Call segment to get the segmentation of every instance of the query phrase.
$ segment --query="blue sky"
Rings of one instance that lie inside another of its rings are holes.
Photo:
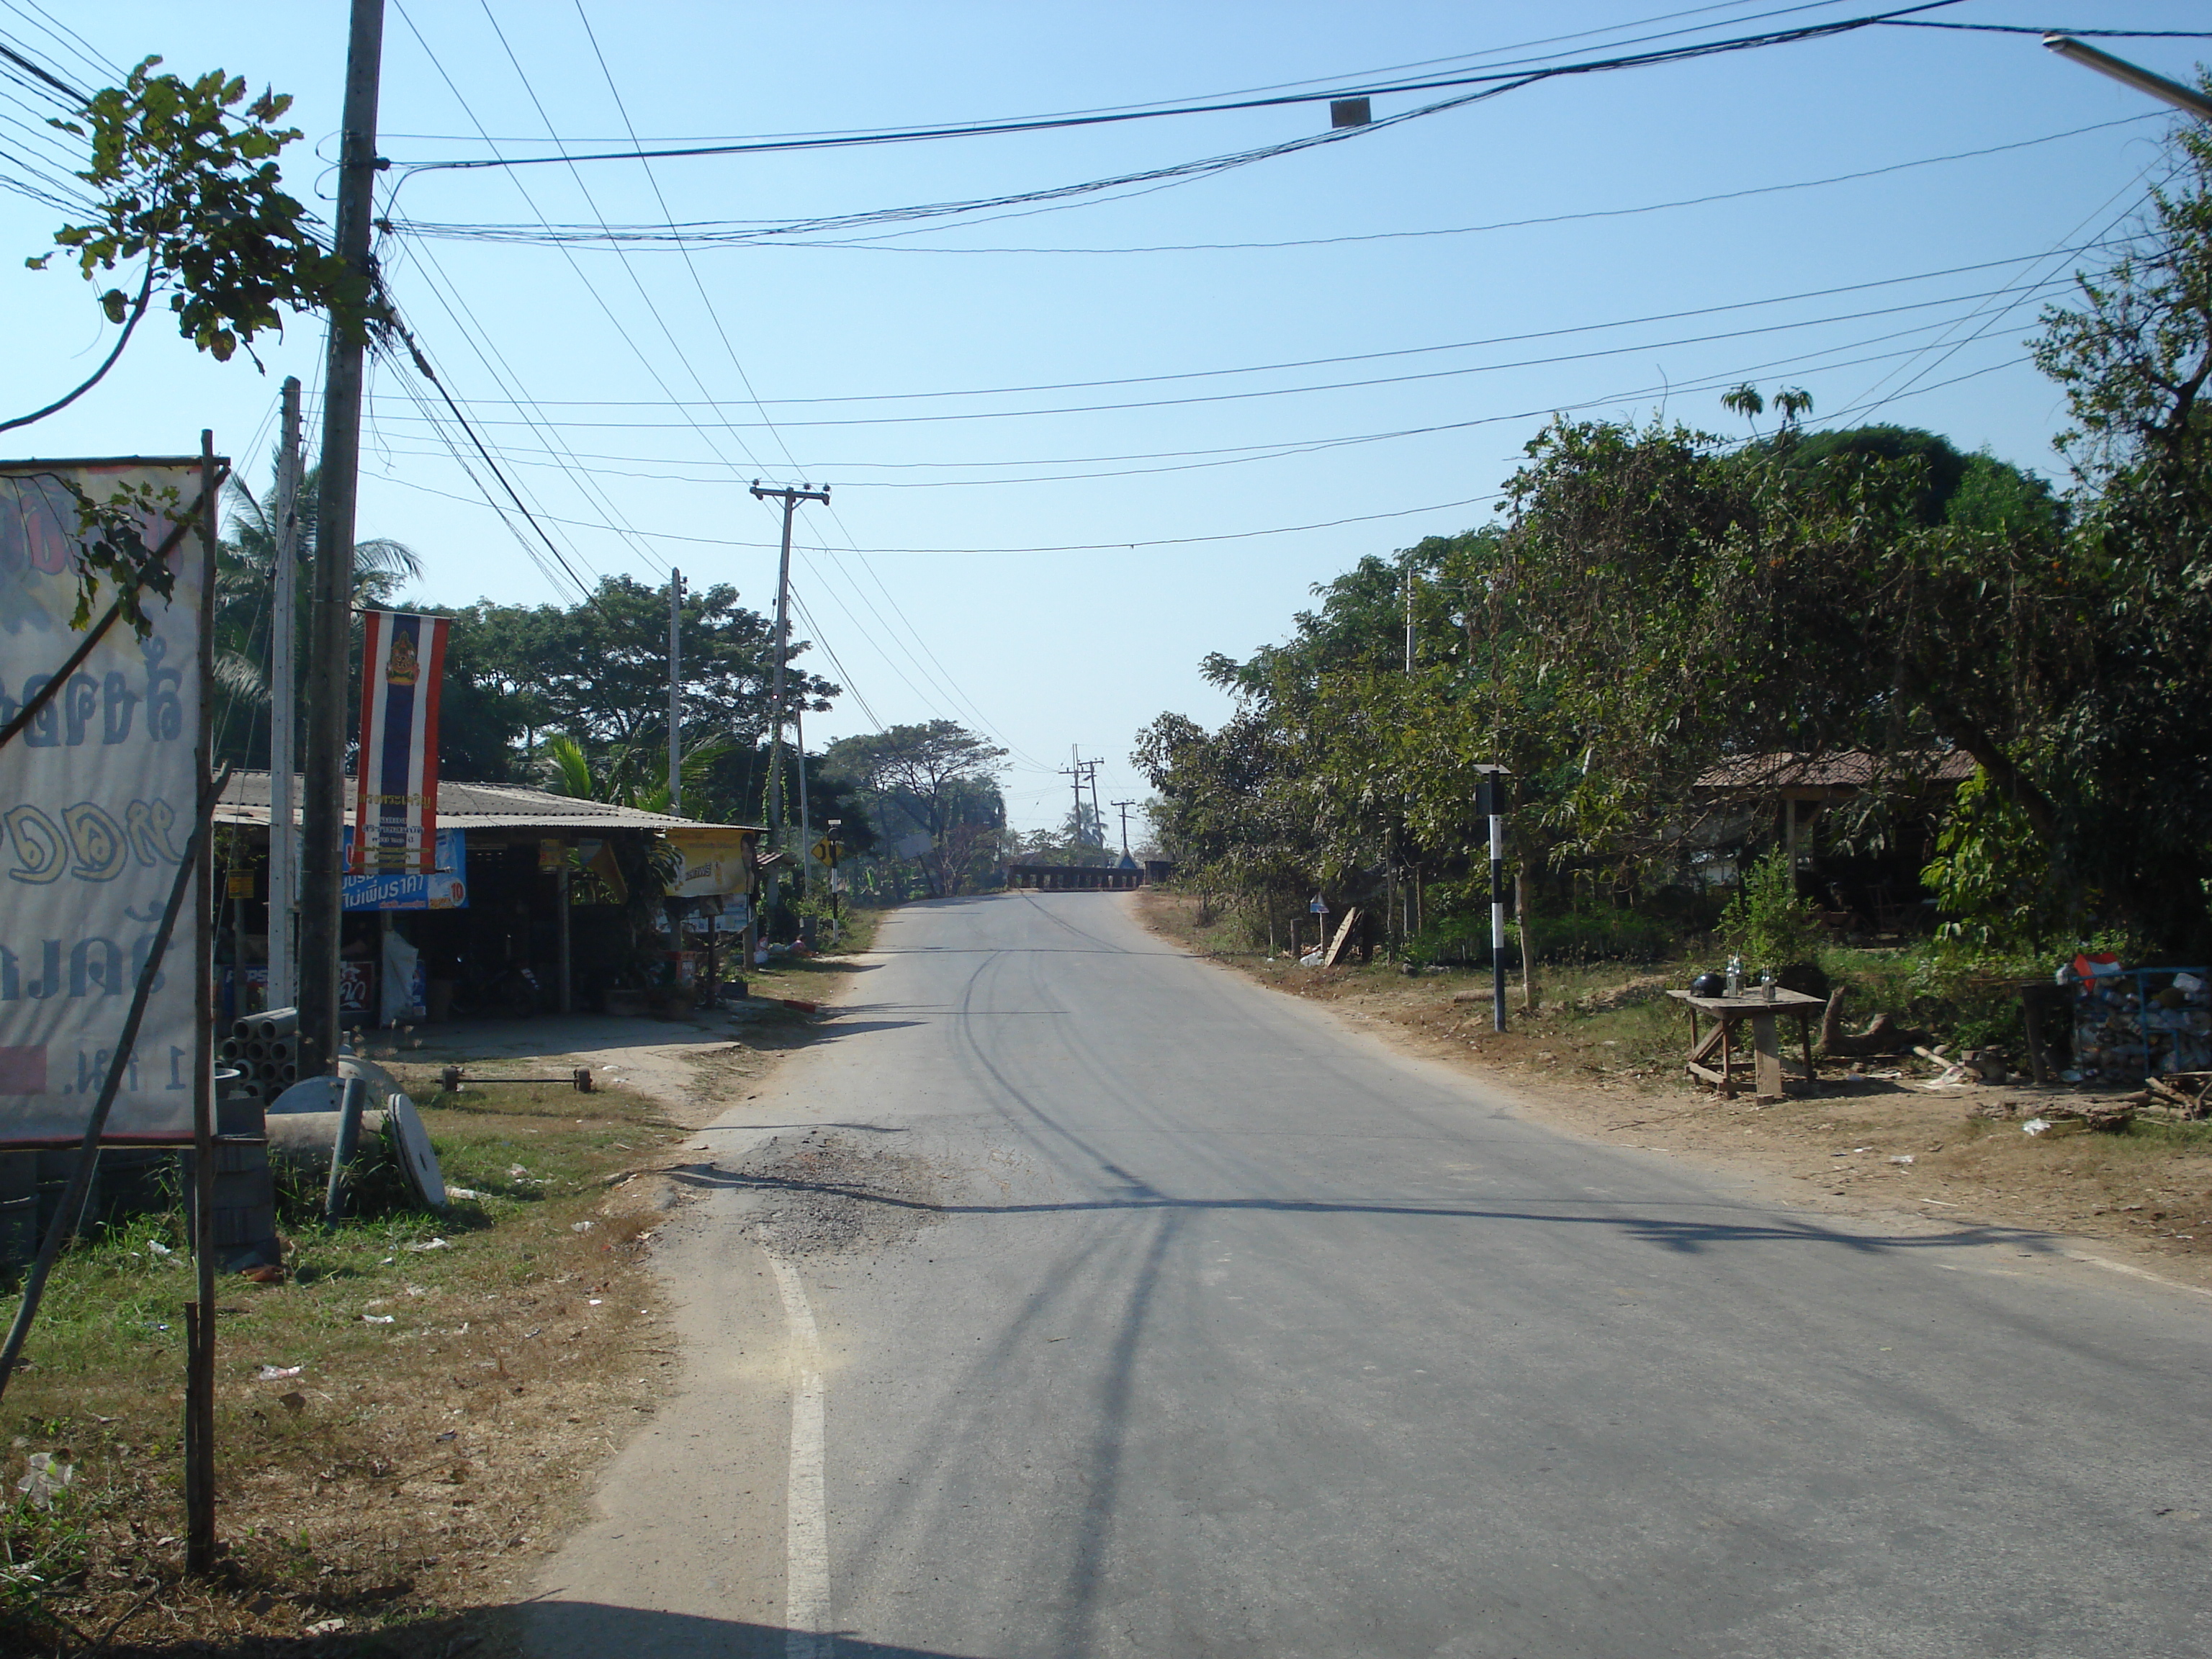
[[[1318,90],[1435,59],[1443,71],[1607,55],[1859,15],[1862,5],[1681,4],[686,5],[395,0],[387,14],[382,110],[387,214],[409,225],[380,248],[409,323],[579,574],[732,581],[761,609],[773,600],[775,518],[745,493],[750,478],[831,484],[832,509],[806,509],[794,580],[814,665],[854,690],[808,740],[942,714],[990,732],[1014,752],[1005,783],[1016,823],[1063,815],[1069,746],[1103,757],[1106,799],[1143,794],[1127,758],[1134,731],[1165,708],[1212,723],[1225,711],[1195,665],[1281,637],[1311,589],[1362,556],[1476,525],[1548,410],[1649,415],[1740,433],[1717,389],[1741,380],[1810,390],[1815,421],[1896,420],[2053,473],[2059,403],[2025,358],[2036,309],[2142,199],[2169,112],[2016,35],[1899,27],[1546,84],[1212,176],[965,222],[908,221],[817,234],[811,245],[568,246],[463,240],[435,227],[784,222],[1042,190],[1281,143],[1326,128],[1315,104],[1043,132],[799,154],[410,173],[418,161],[548,154],[667,139],[864,130],[1140,105],[1297,82]],[[421,552],[433,602],[573,599],[452,457],[412,375],[386,367],[374,376],[360,522]],[[282,375],[319,380],[320,328],[303,321],[252,366],[207,362],[151,321],[113,376],[72,410],[12,436],[21,453],[183,453],[205,425],[262,480]],[[70,9],[92,53],[118,64],[157,52],[179,72],[218,65],[297,95],[290,187],[326,208],[343,70],[345,6],[170,3]],[[108,331],[73,273],[28,273],[9,258],[0,286],[18,345],[0,371],[9,410],[33,408],[87,372]],[[2063,6],[1972,0],[1928,15],[1955,22],[2204,28],[2204,7],[2168,0]],[[18,0],[5,0],[0,31],[74,76],[94,78]],[[36,252],[57,222],[52,210],[0,196],[5,246]],[[2110,48],[2183,79],[2208,43],[2138,39]],[[1380,98],[1378,118],[1428,100]]]

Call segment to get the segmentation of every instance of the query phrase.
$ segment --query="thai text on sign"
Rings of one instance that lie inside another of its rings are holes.
[[[202,763],[197,750],[203,683],[200,623],[206,556],[198,534],[174,535],[200,495],[200,461],[183,459],[0,465],[0,727],[34,701],[87,635],[70,625],[77,605],[78,507],[74,489],[103,502],[126,490],[139,503],[137,534],[149,550],[176,540],[167,562],[173,592],[142,596],[151,628],[145,638],[117,620],[15,738],[0,748],[0,1146],[63,1146],[78,1140],[113,1053],[197,814]],[[194,1103],[193,951],[200,932],[187,921],[170,941],[104,1133],[109,1143],[190,1140]],[[207,896],[193,893],[183,915],[205,915]],[[97,623],[112,591],[103,583],[91,617]]]

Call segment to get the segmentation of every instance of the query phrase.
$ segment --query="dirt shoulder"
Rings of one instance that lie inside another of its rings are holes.
[[[1155,932],[1273,989],[1319,1002],[1406,1049],[1508,1089],[1533,1113],[1577,1133],[1787,1182],[1808,1208],[2027,1230],[2069,1237],[2093,1256],[2201,1289],[2212,1290],[2212,1127],[2136,1123],[2125,1133],[2023,1133],[2023,1125],[2062,1103],[2080,1103],[2084,1091],[2054,1086],[1925,1088],[1942,1068],[1923,1062],[1820,1062],[1820,1093],[1762,1108],[1747,1093],[1730,1102],[1689,1084],[1680,1070],[1688,1045],[1686,1016],[1662,991],[1689,975],[1617,967],[1539,973],[1532,1010],[1516,976],[1509,990],[1509,1032],[1494,1033],[1487,971],[1406,975],[1392,966],[1306,969],[1283,956],[1220,951],[1209,941],[1194,898],[1149,888],[1135,896],[1135,914]]]
[[[449,1184],[471,1193],[441,1215],[409,1208],[371,1171],[363,1219],[329,1231],[313,1219],[314,1194],[291,1194],[283,1282],[220,1282],[216,1456],[222,1571],[209,1583],[183,1578],[179,1446],[182,1304],[192,1277],[178,1217],[142,1216],[69,1253],[0,1417],[8,1445],[0,1505],[0,1650],[33,1652],[112,1653],[486,1655],[518,1650],[516,1606],[562,1537],[585,1518],[599,1474],[674,1393],[682,1358],[655,1254],[684,1193],[694,1132],[763,1082],[786,1054],[816,1040],[818,1019],[803,1009],[760,1001],[671,1021],[581,1019],[387,1034],[368,1046],[416,1101]],[[833,958],[779,964],[753,982],[767,996],[825,1005],[841,1000],[866,963]],[[18,1494],[37,1455],[70,1471],[64,1491]],[[464,1087],[445,1091],[439,1072],[460,1064]],[[562,1079],[580,1066],[593,1073],[590,1093]]]

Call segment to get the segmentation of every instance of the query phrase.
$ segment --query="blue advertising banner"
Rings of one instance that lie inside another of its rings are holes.
[[[346,874],[343,878],[343,906],[348,911],[413,911],[466,908],[468,904],[465,830],[442,828],[435,831],[434,872],[393,872],[362,875]],[[349,858],[354,833],[353,826],[347,826],[344,833]]]

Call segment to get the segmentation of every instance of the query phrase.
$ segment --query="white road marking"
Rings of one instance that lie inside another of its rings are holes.
[[[829,1617],[824,1460],[824,1387],[820,1366],[817,1327],[799,1277],[792,1264],[768,1252],[792,1334],[794,1375],[787,1496],[787,1565],[785,1613],[787,1659],[830,1659],[831,1645],[824,1633]]]

